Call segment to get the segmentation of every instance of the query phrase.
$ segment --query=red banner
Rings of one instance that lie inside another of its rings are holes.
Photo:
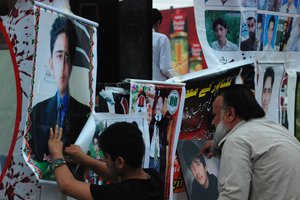
[[[175,9],[165,10],[161,11],[163,16],[163,20],[159,31],[166,35],[170,38],[172,55],[172,63],[173,67],[178,73],[182,74],[186,74],[190,72],[202,70],[203,69],[207,69],[207,66],[204,57],[202,53],[202,49],[198,39],[195,22],[194,11],[194,7],[188,7],[186,8]]]

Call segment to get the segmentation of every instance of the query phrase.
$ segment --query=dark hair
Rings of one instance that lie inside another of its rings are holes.
[[[269,28],[270,24],[272,21],[275,27],[275,17],[272,15],[269,20],[268,25],[268,30]],[[274,27],[273,26],[273,28],[274,28]]]
[[[253,19],[255,23],[256,21],[257,20],[253,17],[251,16],[247,18],[247,21],[249,21]]]
[[[262,23],[262,14],[258,14],[257,19],[257,23]]]
[[[224,97],[223,104],[223,109],[225,109],[229,107],[233,107],[235,110],[237,116],[242,119],[247,121],[248,120],[255,118],[260,118],[265,116],[265,112],[257,102],[253,93],[249,88],[239,84],[237,85],[233,85],[226,88],[220,91],[219,95]]]
[[[154,26],[157,22],[162,23],[162,19],[163,19],[161,12],[157,9],[153,8],[152,11],[152,26]]]
[[[127,165],[132,168],[137,168],[141,167],[143,159],[145,152],[145,146],[142,134],[136,123],[118,122],[111,125],[103,131],[99,138],[99,146],[103,152],[109,154],[113,162],[118,156],[122,157]]]
[[[188,166],[191,164],[194,159],[198,159],[201,162],[204,167],[206,166],[206,162],[202,154],[200,154],[200,151],[198,147],[191,141],[188,141],[188,140],[184,142],[183,145],[182,149],[183,157],[185,161]]]
[[[271,79],[271,88],[273,86],[274,80],[274,71],[272,67],[267,67],[265,73],[264,72],[263,83],[263,87],[264,87],[266,79],[268,78],[266,77],[271,77],[272,81]]]
[[[218,24],[222,26],[226,29],[227,29],[227,25],[224,19],[220,18],[215,19],[217,20],[214,20],[212,27],[214,31],[215,29]]]
[[[9,14],[10,8],[9,10],[7,2],[3,1],[0,1],[0,13],[1,17],[3,14],[3,16]]]
[[[51,56],[52,56],[55,43],[59,34],[65,33],[67,35],[69,43],[70,61],[72,62],[75,51],[77,40],[76,36],[76,32],[74,24],[73,25],[72,21],[65,17],[60,16],[58,17],[57,17],[52,25],[52,28],[50,32],[50,48]]]

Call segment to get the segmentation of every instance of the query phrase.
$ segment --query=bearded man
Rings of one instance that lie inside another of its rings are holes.
[[[216,130],[213,141],[207,144],[201,151],[208,157],[212,157],[213,153],[212,148],[219,148],[221,151],[219,182],[219,200],[227,199],[260,200],[273,199],[271,200],[300,199],[300,191],[298,187],[300,183],[300,170],[299,166],[300,160],[300,142],[282,126],[265,118],[263,109],[258,104],[251,90],[241,85],[234,85],[223,90],[216,98],[213,103],[213,111],[214,117],[211,124],[216,127]]]
[[[241,47],[240,47],[242,51],[255,51],[257,50],[256,33],[256,19],[253,17],[248,17],[246,21],[247,21],[248,32],[249,38],[241,42]]]

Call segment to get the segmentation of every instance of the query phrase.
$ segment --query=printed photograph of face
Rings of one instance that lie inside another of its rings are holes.
[[[237,51],[238,49],[239,40],[240,24],[240,19],[241,13],[236,11],[207,10],[205,13],[205,22],[207,41],[211,48],[217,51]]]
[[[274,121],[279,123],[280,107],[280,96],[281,85],[280,85],[283,79],[284,71],[284,66],[282,63],[278,64],[267,64],[263,63],[265,64],[258,64],[258,77],[257,87],[255,91],[256,98],[259,103],[265,112],[266,114],[266,118],[268,118]]]
[[[240,50],[245,51],[256,51],[258,48],[257,36],[256,35],[257,21],[256,17],[255,12],[248,11],[242,13],[242,18],[241,33],[241,37]]]
[[[264,51],[275,51],[275,47],[274,46],[277,27],[278,21],[278,16],[272,15],[267,15],[266,18],[265,32],[264,39]]]
[[[178,156],[180,163],[188,195],[190,200],[195,200],[199,199],[208,200],[214,199],[217,200],[218,196],[217,183],[218,170],[219,166],[219,161],[217,158],[207,159],[202,155],[200,155],[200,151],[201,147],[205,144],[205,140],[180,140],[177,148]]]
[[[272,67],[268,67],[265,72],[264,75],[263,81],[262,98],[261,102],[263,110],[267,113],[269,104],[270,102],[272,92],[274,81],[274,71]]]

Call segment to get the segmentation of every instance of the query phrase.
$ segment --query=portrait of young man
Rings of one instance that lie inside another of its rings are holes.
[[[264,111],[265,113],[265,117],[278,123],[279,123],[280,107],[280,90],[281,86],[280,85],[283,79],[284,72],[284,68],[283,64],[279,63],[280,64],[264,63],[260,63],[258,69],[258,76],[259,76],[257,84],[257,91],[259,91],[255,93],[257,101]]]
[[[227,39],[227,35],[228,29],[227,22],[222,18],[218,18],[216,19],[215,19],[212,25],[212,28],[214,32],[216,40],[212,42],[211,46],[214,50],[223,51],[236,51],[238,50],[238,46],[232,42]]]
[[[74,23],[69,19],[63,16],[57,16],[51,25],[49,33],[50,39],[46,42],[50,45],[43,44],[49,47],[50,56],[47,59],[48,63],[46,64],[52,76],[48,75],[36,73],[35,78],[36,81],[34,85],[36,93],[33,94],[35,102],[30,113],[30,126],[29,131],[30,135],[29,144],[31,151],[30,157],[36,161],[40,162],[49,161],[49,152],[47,144],[49,137],[49,129],[54,128],[56,124],[63,129],[62,139],[64,146],[67,146],[74,143],[86,122],[87,121],[90,110],[89,106],[80,102],[73,97],[70,91],[70,78],[72,73],[74,56],[77,42],[77,37]],[[37,59],[42,60],[41,58],[45,53],[40,50],[37,54]],[[50,83],[54,85],[52,91],[55,93],[47,93],[50,89],[44,89],[48,88]],[[40,35],[40,49],[43,41],[42,35]],[[37,71],[38,71],[41,66],[36,65]],[[45,79],[50,79],[43,85]]]
[[[274,51],[274,41],[276,29],[277,23],[276,17],[274,15],[270,15],[267,21],[268,21],[267,25],[267,29],[265,33],[265,45],[263,50],[266,51]]]
[[[214,173],[209,172],[209,169],[207,161],[204,156],[200,154],[200,148],[197,146],[200,142],[193,140],[185,140],[180,142],[180,146],[178,150],[180,151],[179,156],[180,161],[182,168],[185,181],[190,200],[195,200],[199,199],[208,200],[218,200],[218,183],[217,178]],[[205,144],[201,140],[201,144]],[[210,169],[210,171],[214,171],[214,169]],[[188,174],[192,174],[189,178]],[[210,163],[210,168],[213,165]],[[213,162],[211,159],[209,162]],[[191,181],[191,184],[188,183]]]

